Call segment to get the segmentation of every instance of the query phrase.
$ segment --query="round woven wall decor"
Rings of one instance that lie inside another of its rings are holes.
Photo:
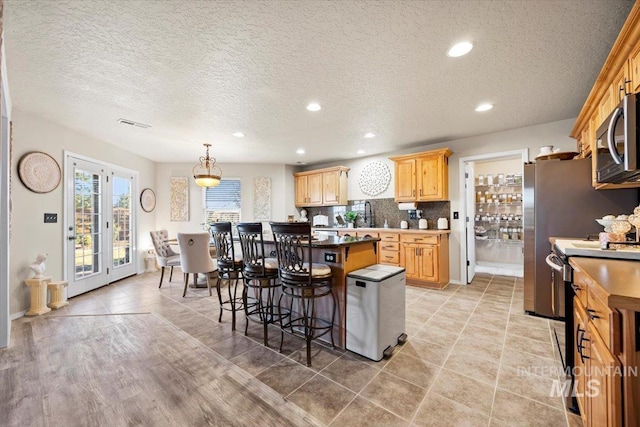
[[[358,183],[361,191],[365,194],[373,196],[379,195],[387,189],[391,179],[391,174],[387,165],[380,161],[374,161],[365,165],[358,179]]]
[[[43,152],[30,152],[22,156],[18,165],[18,175],[23,184],[30,190],[37,193],[47,193],[53,191],[59,184],[61,180],[61,170],[56,160],[49,155]]]

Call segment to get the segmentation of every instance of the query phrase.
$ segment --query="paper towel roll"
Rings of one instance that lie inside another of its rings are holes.
[[[413,202],[406,202],[402,203],[398,203],[398,209],[401,210],[415,210],[417,206],[417,203]]]

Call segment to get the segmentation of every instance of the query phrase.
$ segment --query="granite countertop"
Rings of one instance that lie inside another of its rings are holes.
[[[614,308],[627,309],[640,311],[640,261],[579,257],[570,257],[570,263],[574,269],[585,274],[595,282],[600,285],[604,292],[604,296],[609,307]]]
[[[451,230],[428,229],[424,230],[418,229],[385,228],[378,228],[360,227],[356,228],[336,227],[312,227],[312,230],[317,231],[323,230],[332,231],[340,231],[359,232],[357,231],[373,232],[384,233],[382,232],[401,233],[416,233],[438,235],[451,233]]]
[[[323,236],[323,239],[312,239],[311,244],[312,248],[325,248],[346,247],[371,242],[377,242],[381,240],[380,238],[374,237],[328,236]],[[265,243],[274,243],[272,236],[268,237],[263,237]]]

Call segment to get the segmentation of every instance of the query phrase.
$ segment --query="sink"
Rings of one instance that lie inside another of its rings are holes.
[[[574,246],[574,247],[584,249],[600,249],[600,245],[599,241],[574,241],[570,243]]]

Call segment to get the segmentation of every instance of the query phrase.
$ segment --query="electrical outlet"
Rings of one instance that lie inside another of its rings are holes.
[[[324,255],[324,261],[330,263],[337,263],[340,261],[339,258],[339,254],[330,252],[325,252]]]
[[[459,219],[459,212],[455,211],[453,213],[453,219]]]
[[[57,213],[44,213],[44,223],[57,223]]]

